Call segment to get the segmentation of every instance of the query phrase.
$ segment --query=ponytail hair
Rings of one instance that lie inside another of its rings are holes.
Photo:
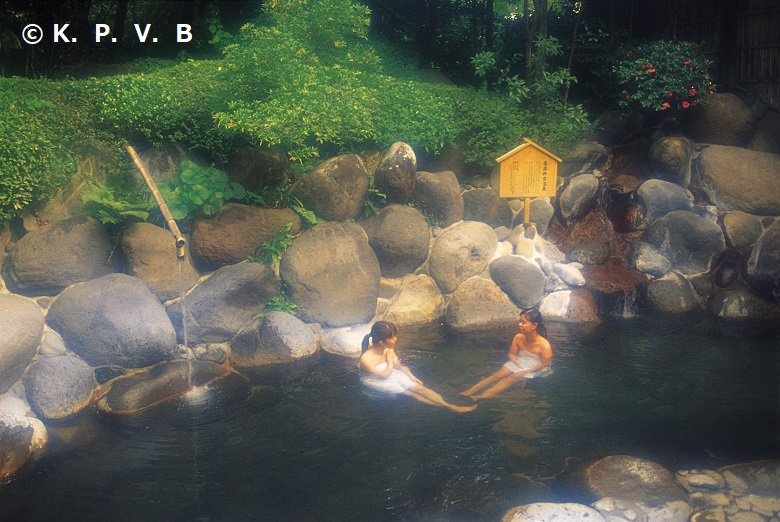
[[[537,323],[537,331],[542,337],[547,338],[547,331],[545,326],[543,323],[543,319],[541,314],[538,309],[534,308],[525,310],[522,314],[532,323]]]
[[[371,344],[377,344],[392,337],[397,334],[397,329],[393,322],[379,321],[372,325],[371,332],[363,338],[361,345],[362,353],[365,353]]]

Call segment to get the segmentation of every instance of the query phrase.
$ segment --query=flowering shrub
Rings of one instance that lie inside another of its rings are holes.
[[[617,84],[621,90],[619,104],[625,107],[637,105],[647,109],[660,110],[671,108],[687,109],[700,103],[706,94],[711,94],[714,88],[710,78],[709,71],[711,64],[706,58],[698,45],[689,42],[671,41],[647,42],[619,50],[617,62],[613,67],[613,74]]]

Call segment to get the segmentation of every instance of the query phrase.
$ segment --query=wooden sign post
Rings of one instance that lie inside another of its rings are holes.
[[[499,181],[499,197],[504,198],[524,198],[524,224],[528,224],[530,220],[530,198],[535,197],[555,197],[557,187],[557,166],[562,160],[530,140],[525,138],[524,143],[495,160],[500,164]]]

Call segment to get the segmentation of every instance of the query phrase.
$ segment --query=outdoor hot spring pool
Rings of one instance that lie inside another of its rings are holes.
[[[780,350],[777,336],[725,330],[709,318],[690,317],[614,319],[592,332],[569,326],[548,325],[555,354],[552,375],[483,403],[472,413],[456,414],[405,398],[384,401],[363,394],[354,360],[322,354],[307,362],[246,374],[250,383],[236,377],[132,417],[109,417],[90,412],[67,424],[48,426],[50,442],[41,457],[0,488],[0,520],[495,520],[514,505],[543,501],[588,501],[574,479],[588,463],[607,455],[628,454],[660,463],[671,470],[713,467],[780,456]],[[476,340],[448,336],[442,332],[400,331],[398,354],[427,385],[458,401],[457,392],[497,369],[503,362],[512,332],[493,332]]]

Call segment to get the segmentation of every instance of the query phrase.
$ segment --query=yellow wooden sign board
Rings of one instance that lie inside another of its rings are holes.
[[[562,160],[530,140],[524,139],[525,143],[508,152],[495,160],[500,164],[499,183],[499,197],[506,198],[555,197],[557,185],[557,166]]]

